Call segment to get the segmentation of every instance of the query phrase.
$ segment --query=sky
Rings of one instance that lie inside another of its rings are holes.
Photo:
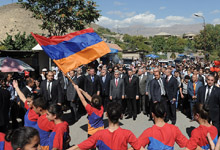
[[[102,15],[96,23],[102,26],[109,28],[126,27],[136,25],[142,25],[150,27],[168,27],[177,24],[192,24],[203,23],[203,19],[199,17],[194,16],[195,13],[201,16],[204,16],[206,23],[216,24],[220,24],[220,0],[94,0],[98,6],[97,9],[101,11],[101,15]],[[14,2],[18,0],[0,0],[0,6]]]

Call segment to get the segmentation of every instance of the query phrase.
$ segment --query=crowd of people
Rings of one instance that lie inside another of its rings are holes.
[[[40,149],[66,149],[70,147],[69,142],[71,138],[69,134],[69,124],[63,118],[63,112],[69,109],[71,110],[72,122],[77,122],[82,115],[88,114],[88,139],[81,143],[70,148],[71,149],[127,149],[129,143],[132,147],[129,149],[144,149],[148,144],[148,149],[173,149],[175,141],[181,147],[186,147],[186,149],[197,149],[195,148],[208,149],[216,145],[220,131],[220,72],[211,72],[209,68],[213,67],[213,63],[200,60],[190,61],[183,61],[180,63],[161,63],[156,60],[141,61],[135,60],[129,66],[122,63],[116,64],[104,64],[100,62],[93,66],[84,65],[71,71],[66,75],[59,70],[55,68],[53,70],[43,69],[39,76],[26,72],[24,78],[13,73],[1,74],[0,81],[1,88],[0,97],[0,129],[1,135],[0,148],[3,140],[3,149],[24,149],[25,144],[19,145],[19,140],[15,140],[20,131],[21,136],[27,136],[23,143],[30,144],[32,140],[36,143],[31,147],[37,149],[39,144]],[[134,122],[141,112],[148,117],[149,121],[154,121],[155,125],[145,130],[138,139],[130,130],[123,129],[119,127],[119,120],[124,115],[125,119],[129,119]],[[187,139],[181,132],[179,128],[175,126],[177,119],[176,113],[178,110],[185,115],[192,121],[196,121],[201,125],[192,131],[191,138]],[[109,122],[109,128],[104,130],[103,115],[106,111]],[[21,118],[21,123],[18,123],[17,118]],[[208,143],[208,139],[215,144]]]

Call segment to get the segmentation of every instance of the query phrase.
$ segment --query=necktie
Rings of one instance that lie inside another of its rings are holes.
[[[94,76],[92,76],[91,80],[92,78],[92,82],[94,82]]]
[[[66,77],[64,75],[64,89],[67,89],[68,81]]]
[[[50,101],[51,97],[51,90],[50,85],[51,87],[51,81],[49,81],[48,84],[48,89],[47,87],[48,93],[48,98]]]
[[[159,82],[161,89],[161,95],[165,95],[164,87],[162,81],[160,77]]]
[[[208,90],[205,101],[207,104],[209,99],[210,93],[210,87],[208,85]]]
[[[105,82],[105,77],[106,76],[102,77],[103,81],[104,84]]]
[[[195,97],[196,93],[195,94],[196,91],[196,85],[197,84],[193,83],[194,95]]]
[[[142,80],[142,76],[143,75],[139,76],[139,80],[141,81]]]
[[[116,79],[116,88],[118,85],[118,79]]]
[[[169,80],[169,79],[168,76],[166,81],[168,84]]]
[[[132,78],[130,76],[129,80],[129,83],[131,83]]]

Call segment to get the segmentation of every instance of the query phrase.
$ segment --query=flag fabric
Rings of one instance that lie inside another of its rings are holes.
[[[70,71],[84,64],[87,64],[105,55],[106,54],[111,52],[111,51],[105,42],[100,38],[98,34],[96,34],[92,28],[88,28],[90,29],[86,29],[68,34],[63,36],[53,36],[49,37],[49,38],[32,33],[31,32],[32,35],[40,45],[42,48],[47,54],[65,74]]]

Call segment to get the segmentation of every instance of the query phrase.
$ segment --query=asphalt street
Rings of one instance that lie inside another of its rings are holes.
[[[148,121],[149,118],[141,113],[141,115],[140,113],[135,121],[134,122],[132,118],[130,119],[124,119],[120,120],[120,122],[121,128],[128,129],[132,131],[136,136],[137,137],[139,137],[144,130],[152,126],[153,124],[153,122],[152,121]],[[84,140],[87,139],[87,124],[88,122],[87,115],[84,115],[75,123],[71,125],[70,126],[70,132],[71,140],[70,145],[73,145],[78,144]],[[176,126],[180,127],[179,128],[186,137],[189,138],[189,136],[192,130],[193,129],[199,126],[197,122],[190,122],[190,120],[184,115],[180,112],[177,112],[177,121]],[[104,117],[105,129],[108,125],[108,121],[106,116],[104,114]],[[180,149],[181,150],[177,144],[175,144],[175,149],[179,150]]]

